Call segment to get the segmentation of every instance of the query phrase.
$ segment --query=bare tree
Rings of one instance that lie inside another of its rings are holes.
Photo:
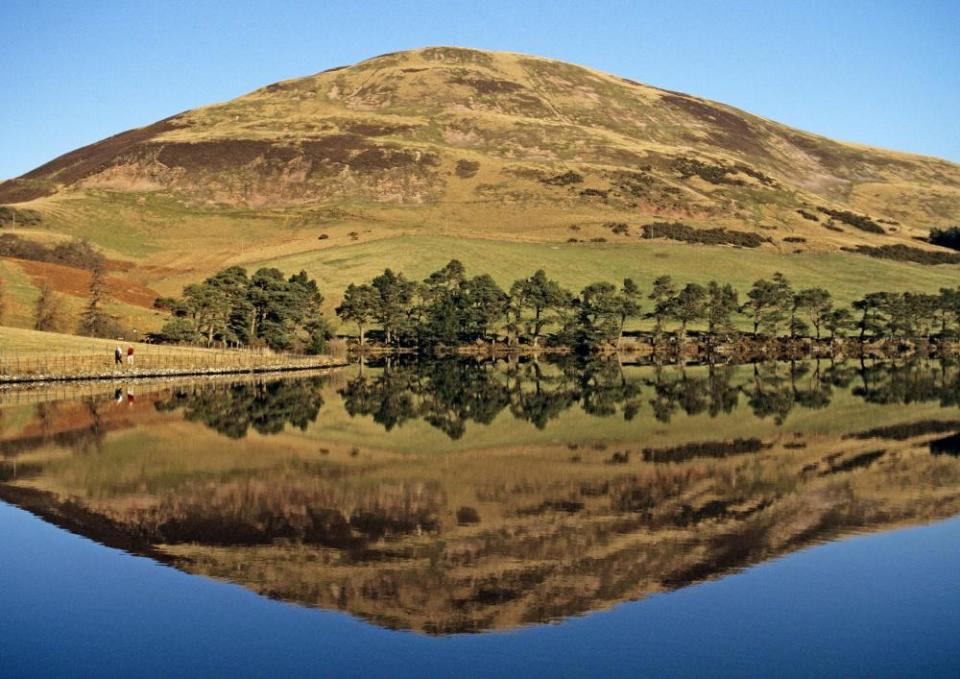
[[[48,281],[44,281],[40,289],[40,294],[36,301],[34,311],[34,326],[35,330],[54,331],[62,328],[65,315],[62,300],[53,290]]]

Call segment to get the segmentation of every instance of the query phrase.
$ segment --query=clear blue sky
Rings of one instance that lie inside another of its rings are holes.
[[[384,52],[433,45],[455,45],[530,53],[586,65],[640,81],[729,103],[757,114],[835,138],[960,160],[960,1],[736,0],[689,2],[496,0],[431,2],[355,0],[302,2],[284,1],[179,2],[0,0],[0,177],[15,176],[78,146],[197,106],[233,98],[268,83],[350,63]]]

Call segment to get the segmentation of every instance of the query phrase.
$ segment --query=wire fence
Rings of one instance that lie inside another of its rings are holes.
[[[192,349],[179,347],[145,346],[139,345],[132,356],[127,354],[125,345],[119,363],[112,351],[63,352],[26,355],[19,352],[0,352],[0,380],[49,377],[112,376],[195,372],[208,373],[303,369],[339,364],[346,351],[335,345],[331,352],[323,355],[295,355],[255,349]]]

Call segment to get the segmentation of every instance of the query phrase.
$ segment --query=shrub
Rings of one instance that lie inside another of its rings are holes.
[[[574,184],[582,183],[584,181],[584,177],[578,173],[571,170],[560,175],[540,180],[544,184],[552,186],[568,186]]]
[[[943,229],[935,228],[931,229],[928,241],[932,244],[955,250],[960,250],[960,226],[955,226]]]
[[[660,238],[665,238],[685,242],[715,245],[734,245],[751,248],[759,247],[764,242],[770,241],[757,233],[728,230],[720,227],[700,229],[678,222],[655,222],[643,226],[643,238],[647,239]]]
[[[884,228],[867,216],[857,214],[849,211],[841,210],[834,210],[820,206],[816,209],[821,212],[858,229],[870,233],[881,234],[885,233]]]
[[[960,264],[960,254],[924,250],[900,244],[875,247],[860,245],[855,248],[844,248],[844,250],[877,258],[916,263],[926,265]]]
[[[457,521],[459,525],[467,525],[480,523],[480,516],[478,512],[475,508],[468,506],[462,506],[457,510],[456,515]]]
[[[807,211],[803,209],[797,209],[797,213],[799,214],[805,219],[810,221],[819,222],[819,218],[814,214]]]
[[[471,178],[476,175],[480,167],[480,163],[479,162],[463,159],[459,159],[456,165],[455,172],[457,176],[463,179]]]
[[[696,176],[709,183],[716,184],[742,184],[742,181],[728,179],[727,175],[736,172],[736,169],[726,167],[721,165],[709,164],[696,159],[685,157],[680,157],[673,162],[673,169],[679,174],[682,179],[687,179],[692,176]]]
[[[31,209],[23,209],[6,206],[0,206],[0,227],[7,226],[34,226],[42,222],[42,217],[40,213]]]
[[[64,243],[60,243],[51,248],[43,244],[25,239],[13,234],[5,234],[0,237],[0,256],[52,263],[90,270],[102,267],[104,263],[103,255],[99,252],[86,240],[76,239]]]

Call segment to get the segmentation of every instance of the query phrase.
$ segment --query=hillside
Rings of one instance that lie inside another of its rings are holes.
[[[793,129],[716,102],[645,85],[566,63],[515,54],[439,47],[379,56],[354,65],[270,85],[226,103],[191,110],[68,153],[16,179],[0,183],[0,202],[15,209],[0,221],[4,230],[32,240],[83,235],[107,250],[119,276],[150,292],[170,293],[220,267],[235,264],[306,268],[329,284],[326,294],[331,304],[356,273],[410,260],[419,273],[452,257],[484,249],[490,262],[510,261],[490,271],[503,282],[549,263],[553,275],[570,283],[631,273],[643,281],[666,269],[679,278],[718,277],[743,282],[775,270],[830,286],[835,276],[845,299],[866,286],[933,290],[960,271],[960,265],[874,259],[848,251],[861,247],[901,246],[893,258],[920,260],[950,253],[922,242],[930,228],[960,222],[960,166],[942,160],[842,143]],[[19,323],[41,276],[8,259],[0,274],[21,287],[13,314]],[[155,322],[137,299],[119,300],[142,325]],[[665,222],[688,226],[644,230],[645,225]]]

